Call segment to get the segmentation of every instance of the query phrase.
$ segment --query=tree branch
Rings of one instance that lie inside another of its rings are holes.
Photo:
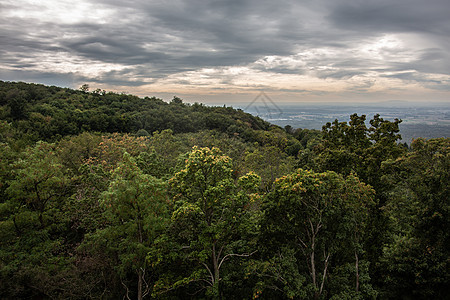
[[[224,261],[228,258],[233,256],[242,257],[248,257],[252,255],[258,251],[256,250],[251,253],[237,254],[235,254],[233,253],[225,255],[220,262],[218,266],[219,270],[221,266]]]
[[[213,274],[210,269],[207,265],[207,264],[202,262],[203,266],[206,268],[210,275],[211,279],[210,283],[209,281],[208,283],[212,286],[214,285],[214,278]]]
[[[148,283],[145,279],[145,269],[143,268],[141,268],[142,274],[142,279],[145,285],[145,289],[142,294],[142,298],[146,297],[149,293],[150,291],[150,287]]]
[[[297,238],[301,244],[302,244],[305,249],[309,248],[308,247],[304,241],[298,236],[297,237]],[[302,250],[304,253],[305,254],[306,254],[303,248]]]
[[[224,246],[221,246],[221,247],[217,255],[217,259],[219,260],[222,252],[224,248]],[[220,264],[219,267],[220,269]]]
[[[126,295],[122,298],[125,299],[125,296],[128,300],[132,300],[131,299],[129,296],[129,289],[125,283],[124,284],[123,280],[121,280],[122,285],[126,288]]]
[[[322,294],[323,289],[326,275],[327,271],[329,256],[330,258],[330,254],[329,252],[326,256],[324,268],[324,272],[323,273],[321,285],[320,289],[319,294]],[[325,249],[324,252],[324,257],[326,253],[325,254]]]

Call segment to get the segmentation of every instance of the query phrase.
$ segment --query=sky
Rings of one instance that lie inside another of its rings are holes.
[[[175,95],[189,102],[227,104],[250,102],[263,92],[276,102],[366,102],[400,100],[405,101],[450,102],[450,0],[244,0],[212,1],[192,0],[164,1],[152,0],[0,0],[0,80],[33,82],[75,88],[87,83],[92,88],[144,96],[154,96],[169,100]]]

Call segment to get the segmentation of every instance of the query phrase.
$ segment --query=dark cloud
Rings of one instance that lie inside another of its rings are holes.
[[[426,49],[422,51],[420,56],[413,66],[417,71],[427,73],[436,73],[450,75],[450,54],[448,51],[444,51],[443,49],[432,48],[430,49]]]
[[[70,70],[52,70],[46,75],[49,80],[54,77],[56,82],[68,82],[84,79],[99,83],[135,86],[149,84],[174,74],[206,68],[221,68],[231,66],[250,66],[257,71],[284,74],[311,74],[318,78],[347,79],[372,72],[405,72],[409,70],[434,74],[449,74],[450,66],[449,44],[450,20],[450,3],[446,0],[419,1],[415,0],[390,0],[368,1],[340,0],[333,1],[317,0],[296,1],[292,0],[269,1],[265,0],[226,1],[182,0],[171,2],[138,0],[132,1],[104,0],[80,2],[93,5],[103,17],[100,21],[90,16],[71,22],[45,15],[40,18],[35,13],[27,16],[27,4],[30,12],[42,8],[37,4],[15,2],[11,0],[0,4],[4,16],[0,20],[0,51],[1,79],[16,80],[39,77],[38,69],[44,64],[43,57],[47,57],[55,66],[58,55],[73,58],[72,64],[107,64],[121,67],[107,69],[89,77]],[[385,35],[398,33],[411,35],[408,45],[416,46],[421,52],[409,60],[399,59],[409,55],[409,49],[395,48],[379,49],[381,57],[376,59],[354,55],[351,50]],[[333,54],[305,58],[303,63],[298,65],[278,65],[264,66],[255,62],[267,56],[288,57],[314,49],[332,49]],[[422,81],[422,77],[405,78],[399,75],[398,79]],[[232,83],[231,78],[222,78],[224,83]],[[15,11],[23,11],[23,15],[16,15]]]
[[[445,0],[431,0],[427,1],[415,0],[399,0],[395,1],[387,0],[380,0],[376,1],[337,1],[329,16],[332,23],[340,28],[357,31],[376,32],[416,32],[433,33],[439,35],[447,35],[450,30],[450,21],[448,17],[450,10],[450,3]]]
[[[90,80],[88,78],[80,76],[76,74],[72,73],[45,72],[41,71],[32,71],[25,69],[8,69],[0,68],[0,80],[13,81],[20,81],[34,83],[38,83],[48,85],[54,85],[63,87],[67,87],[78,88],[74,84],[78,82],[87,82]]]

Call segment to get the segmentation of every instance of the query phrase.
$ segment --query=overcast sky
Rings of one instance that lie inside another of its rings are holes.
[[[450,1],[446,0],[249,0],[210,1],[190,0],[171,1],[165,0],[0,0],[0,79],[7,81],[25,81],[77,88],[87,82],[91,87],[146,96],[157,96],[167,100],[176,94],[189,102],[217,103],[250,102],[261,90],[276,101],[366,101],[405,100],[450,102]]]

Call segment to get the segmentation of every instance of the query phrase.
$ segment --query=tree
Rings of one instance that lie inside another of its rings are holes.
[[[6,93],[6,97],[7,103],[10,109],[10,116],[11,116],[13,120],[24,119],[27,115],[27,109],[28,105],[27,100],[28,96],[26,92],[22,90],[18,89],[11,89]]]
[[[370,272],[375,283],[381,278],[383,270],[379,268],[379,259],[382,254],[383,245],[387,237],[388,221],[382,210],[387,201],[388,191],[385,182],[379,180],[383,177],[382,163],[387,160],[395,159],[402,155],[405,151],[404,147],[397,142],[402,138],[398,131],[401,120],[396,119],[392,122],[382,118],[377,114],[369,122],[371,126],[367,128],[365,115],[352,114],[349,123],[336,120],[323,126],[323,143],[316,148],[317,154],[315,165],[320,171],[331,170],[346,175],[354,173],[364,182],[371,185],[376,192],[376,204],[370,213],[369,228],[365,237],[365,241],[368,258],[371,264]]]
[[[183,100],[180,98],[176,96],[175,95],[171,101],[171,104],[178,105],[179,105],[183,104]]]
[[[86,93],[88,92],[90,88],[88,84],[82,84],[84,85],[80,86],[79,90]]]
[[[378,181],[378,172],[381,166],[381,162],[388,159],[394,159],[400,156],[404,152],[404,148],[396,142],[402,138],[398,133],[401,120],[395,119],[393,122],[385,120],[377,114],[369,121],[372,127],[368,128],[365,123],[366,119],[365,115],[358,116],[357,114],[350,115],[350,122],[340,122],[336,120],[332,123],[328,123],[322,127],[323,139],[323,144],[317,148],[317,163],[321,170],[329,170],[348,175],[352,172],[356,172],[359,177],[376,188]]]
[[[290,277],[294,280],[304,277],[303,283],[283,279],[276,288],[281,290],[289,297],[312,298],[318,299],[323,296],[330,297],[331,292],[338,294],[343,290],[331,291],[326,286],[333,283],[333,278],[337,273],[333,273],[336,269],[346,264],[353,263],[355,276],[352,280],[353,284],[346,281],[346,285],[353,285],[353,296],[367,295],[374,292],[364,281],[365,288],[361,290],[360,262],[363,251],[361,237],[364,232],[367,221],[369,208],[373,205],[373,192],[370,187],[362,183],[355,177],[351,175],[346,179],[334,172],[316,173],[300,169],[296,172],[282,177],[276,180],[273,189],[267,196],[264,206],[264,217],[261,224],[263,245],[265,249],[265,256],[269,261],[281,263],[289,258],[289,253],[296,258],[289,263],[291,271]],[[278,271],[275,273],[261,274],[262,278],[266,277],[289,278]]]
[[[5,198],[0,205],[0,239],[1,243],[0,252],[0,280],[6,284],[8,281],[9,297],[50,296],[61,292],[63,283],[55,281],[56,274],[63,272],[69,267],[72,259],[70,254],[72,242],[68,216],[65,211],[67,203],[67,197],[72,191],[72,182],[65,172],[58,157],[58,152],[54,144],[39,142],[36,146],[27,148],[16,161],[10,164],[11,172],[9,184],[5,191]]]
[[[105,170],[112,170],[116,168],[117,164],[121,162],[124,157],[123,154],[126,152],[133,157],[137,156],[148,149],[148,139],[145,137],[136,137],[126,134],[121,134],[116,133],[106,136],[102,136],[102,140],[94,150],[89,159],[88,163],[93,164],[102,165]]]
[[[398,159],[385,162],[383,166],[386,174],[383,179],[389,184],[390,194],[385,209],[390,221],[389,241],[384,249],[382,260],[382,265],[385,271],[384,290],[384,297],[393,299],[403,297],[422,299],[445,299],[447,295],[447,288],[450,277],[449,255],[450,251],[449,194],[450,139],[441,138],[428,140],[420,139],[414,140],[411,145],[412,151]]]
[[[150,175],[143,174],[129,154],[125,153],[122,161],[113,172],[112,180],[107,191],[103,193],[101,203],[104,208],[105,216],[108,222],[106,226],[87,236],[82,248],[95,253],[107,253],[111,259],[116,257],[115,268],[126,290],[125,297],[131,299],[130,293],[140,300],[151,293],[149,266],[146,262],[146,257],[151,248],[153,242],[166,225],[166,215],[167,207],[164,185],[161,181]],[[136,286],[136,291],[130,291],[130,285]],[[129,277],[137,278],[134,282],[130,282]]]
[[[65,175],[61,164],[56,154],[57,150],[54,144],[49,144],[44,142],[40,142],[34,147],[28,148],[25,152],[25,157],[19,160],[13,165],[15,178],[11,183],[7,191],[13,201],[16,201],[18,205],[24,207],[36,213],[41,228],[47,227],[49,221],[47,213],[55,206],[61,205],[59,200],[69,193],[69,180]]]
[[[276,178],[294,170],[294,159],[281,151],[278,147],[272,146],[265,146],[261,147],[257,147],[254,151],[251,152],[247,150],[245,153],[244,162],[248,170],[252,170],[258,173],[262,179],[262,188],[267,191],[270,190]]]
[[[177,274],[164,276],[159,282],[159,286],[162,292],[195,283],[199,290],[206,289],[208,295],[216,298],[221,297],[223,281],[223,270],[233,257],[248,257],[255,251],[250,242],[242,238],[253,222],[252,203],[257,196],[254,192],[258,186],[261,179],[256,174],[250,173],[239,178],[236,182],[233,176],[231,158],[222,155],[218,148],[202,148],[194,147],[186,159],[184,168],[173,176],[169,181],[170,190],[173,196],[174,208],[168,233],[159,242],[162,250],[153,254],[153,261],[177,262]]]
[[[58,147],[62,153],[60,154],[63,163],[66,168],[71,170],[74,174],[79,174],[79,170],[80,166],[84,164],[89,158],[99,152],[99,144],[103,141],[101,136],[86,132],[76,136],[68,137],[59,142]]]

